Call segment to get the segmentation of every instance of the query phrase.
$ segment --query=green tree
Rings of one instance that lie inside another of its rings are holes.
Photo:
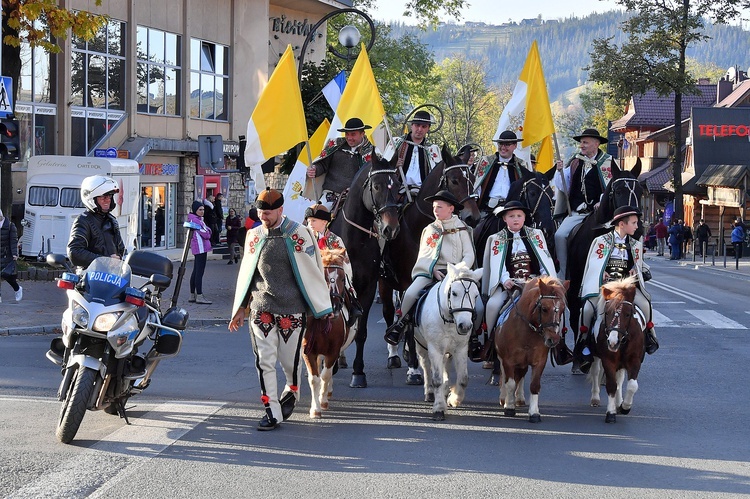
[[[407,0],[404,5],[403,17],[412,17],[419,21],[420,27],[424,28],[429,25],[434,26],[438,24],[441,12],[448,17],[461,20],[461,9],[470,6],[466,0]],[[358,0],[355,4],[357,7],[365,12],[373,8],[377,0]]]
[[[717,24],[725,24],[739,15],[739,9],[748,5],[748,0],[617,0],[632,16],[622,23],[622,31],[629,36],[629,40],[618,46],[612,42],[613,37],[596,39],[590,54],[589,78],[594,81],[607,84],[610,94],[616,99],[622,101],[652,89],[664,97],[674,93],[674,141],[676,145],[672,159],[675,195],[675,214],[683,213],[683,192],[681,178],[683,160],[682,155],[681,118],[682,96],[696,92],[696,80],[688,70],[686,53],[688,48],[706,41],[705,26],[708,19]]]

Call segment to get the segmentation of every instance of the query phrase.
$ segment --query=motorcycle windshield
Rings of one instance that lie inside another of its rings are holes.
[[[106,306],[122,302],[125,298],[124,293],[125,289],[130,285],[131,277],[131,270],[129,265],[123,261],[108,257],[97,257],[89,266],[85,271],[84,280],[84,298],[89,302],[94,302],[102,304]]]

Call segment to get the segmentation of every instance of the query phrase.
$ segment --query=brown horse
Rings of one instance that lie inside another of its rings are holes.
[[[616,423],[616,412],[628,414],[632,407],[634,395],[638,388],[637,378],[644,358],[644,320],[642,315],[636,308],[633,301],[636,291],[637,277],[630,277],[625,279],[608,283],[601,287],[598,305],[598,318],[595,354],[596,358],[587,379],[591,382],[591,405],[598,408],[600,401],[600,385],[602,368],[605,376],[608,399],[607,410],[605,419],[606,423]],[[623,400],[622,389],[626,374],[628,379],[626,395]]]
[[[303,357],[307,367],[309,383],[312,395],[310,413],[310,418],[322,418],[322,410],[327,410],[329,406],[328,401],[333,392],[332,377],[335,372],[334,368],[340,355],[352,341],[356,333],[356,323],[351,329],[347,328],[343,312],[346,277],[343,265],[345,260],[345,249],[323,249],[322,254],[325,276],[328,283],[332,305],[334,310],[334,318],[316,319],[310,317],[305,335],[303,339]]]
[[[527,282],[519,299],[505,321],[495,335],[495,349],[501,361],[503,382],[500,395],[500,403],[506,416],[515,416],[516,397],[523,398],[522,383],[530,365],[532,369],[532,377],[530,385],[531,398],[529,408],[529,421],[535,423],[541,422],[538,405],[538,396],[541,385],[541,377],[545,367],[550,349],[556,346],[561,339],[562,320],[566,304],[565,296],[570,281],[561,282],[555,278],[543,275]],[[517,387],[521,388],[518,394]]]

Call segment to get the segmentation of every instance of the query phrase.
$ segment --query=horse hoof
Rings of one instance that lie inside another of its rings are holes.
[[[434,413],[433,411],[432,419],[435,421],[444,421],[445,419],[445,415],[444,411],[435,411]]]
[[[593,407],[599,407],[600,403],[600,400],[591,400],[590,404],[592,408]]]
[[[341,368],[348,368],[348,364],[346,358],[342,356],[338,360],[338,367]]]
[[[631,409],[632,408],[626,409],[625,410],[621,404],[618,408],[618,413],[625,415],[629,414],[629,413]]]
[[[329,408],[329,404],[327,403],[321,403],[321,409],[324,410],[328,410]]]
[[[612,413],[607,413],[605,419],[605,423],[616,423],[616,414]]]
[[[525,407],[526,405],[526,404],[525,400],[516,400],[516,404],[515,404],[517,408],[520,407]]]
[[[515,417],[516,413],[516,410],[514,409],[504,409],[504,415],[507,417]]]
[[[322,417],[322,413],[319,411],[312,411],[311,409],[310,414],[310,418],[315,419],[321,419]]]
[[[529,422],[534,423],[541,423],[541,419],[542,421],[540,414],[533,414],[529,416]]]
[[[499,386],[499,375],[492,375],[490,382],[490,385],[495,386]]]
[[[390,369],[394,369],[401,368],[402,364],[401,363],[401,359],[397,356],[392,356],[388,358],[387,363],[387,368]]]
[[[424,384],[424,380],[422,375],[418,373],[414,373],[416,374],[407,374],[406,380],[406,384],[409,385],[422,385]]]
[[[434,393],[428,393],[425,397],[425,402],[432,403],[434,403],[435,399],[435,397]]]
[[[349,386],[353,388],[366,388],[367,384],[366,375],[364,374],[353,374],[351,380],[350,384]]]

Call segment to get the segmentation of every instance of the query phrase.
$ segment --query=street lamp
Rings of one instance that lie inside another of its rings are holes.
[[[369,42],[366,47],[366,51],[370,51],[375,39],[376,33],[374,22],[366,13],[354,8],[347,8],[343,9],[339,9],[329,13],[322,18],[312,27],[303,44],[299,55],[298,76],[301,83],[303,66],[308,45],[314,38],[319,27],[328,20],[341,14],[352,13],[360,16],[369,24],[371,35]],[[332,45],[328,45],[328,50],[334,55],[347,61],[347,66],[352,57],[352,50],[360,43],[361,35],[359,31],[355,26],[347,25],[342,28],[339,32],[338,40],[341,45],[347,49],[346,54],[341,53]]]

